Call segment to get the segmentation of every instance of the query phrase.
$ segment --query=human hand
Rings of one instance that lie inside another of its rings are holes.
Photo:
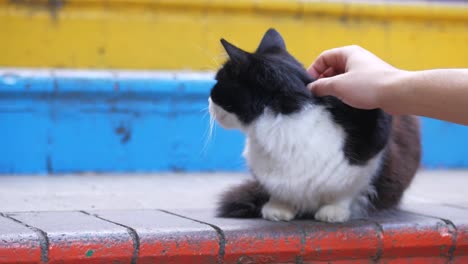
[[[316,81],[307,86],[315,95],[324,96],[329,95],[337,97],[345,103],[356,108],[367,109],[383,108],[385,105],[385,95],[395,78],[405,72],[395,68],[368,51],[358,46],[353,45],[329,50],[322,53],[308,69],[308,73],[314,77]]]

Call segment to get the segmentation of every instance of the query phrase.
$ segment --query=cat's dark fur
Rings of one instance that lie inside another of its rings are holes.
[[[343,150],[345,157],[351,165],[364,165],[378,153],[383,152],[382,162],[371,183],[375,188],[377,194],[368,197],[372,205],[368,208],[385,209],[395,207],[399,202],[405,189],[408,187],[418,168],[420,159],[419,121],[413,116],[391,116],[380,109],[364,110],[353,108],[332,97],[316,97],[307,90],[306,85],[314,81],[299,62],[287,52],[283,39],[275,30],[269,29],[263,38],[256,52],[248,53],[223,40],[221,41],[230,58],[218,72],[216,76],[217,83],[211,91],[211,100],[228,112],[236,115],[242,124],[248,125],[258,118],[267,109],[278,115],[290,115],[300,111],[307,104],[324,106],[330,113],[335,123],[342,127],[346,134]],[[261,216],[261,207],[268,201],[270,196],[267,190],[257,180],[251,180],[226,192],[219,203],[218,215],[224,217],[252,218]]]

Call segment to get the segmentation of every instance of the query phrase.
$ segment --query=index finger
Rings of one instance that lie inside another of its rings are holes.
[[[329,67],[325,62],[321,54],[309,67],[307,70],[307,71],[310,75],[316,79],[318,79]]]
[[[345,64],[345,60],[344,55],[341,48],[336,48],[328,50],[321,53],[318,57],[306,71],[313,77],[317,79],[331,67],[336,74],[344,73]]]

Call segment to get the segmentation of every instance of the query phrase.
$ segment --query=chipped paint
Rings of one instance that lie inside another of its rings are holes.
[[[52,21],[57,22],[58,16],[59,11],[62,9],[65,3],[65,0],[37,0],[33,1],[29,0],[10,0],[8,1],[18,7],[26,8],[28,9],[30,14],[34,13],[35,12],[40,12],[44,10],[48,11],[49,14]]]
[[[125,126],[121,125],[115,129],[116,134],[120,135],[121,137],[121,142],[122,144],[126,144],[130,139],[131,137],[131,133],[132,133],[130,128],[129,128]]]
[[[94,253],[94,250],[90,249],[86,251],[86,257],[92,257]]]

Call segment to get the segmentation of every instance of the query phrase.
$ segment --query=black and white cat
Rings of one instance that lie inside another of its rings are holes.
[[[209,102],[210,115],[224,128],[241,130],[246,136],[246,146],[243,154],[254,178],[224,193],[218,208],[218,216],[243,218],[258,217],[278,221],[310,216],[324,222],[343,222],[353,218],[364,217],[374,210],[395,208],[417,171],[420,160],[420,144],[418,120],[411,116],[392,116],[379,109],[361,110],[353,108],[332,97],[315,97],[305,86],[313,81],[301,64],[288,53],[283,39],[277,31],[270,29],[266,33],[256,51],[252,54],[242,50],[222,39],[221,42],[230,58],[216,74],[217,82],[211,91]]]

